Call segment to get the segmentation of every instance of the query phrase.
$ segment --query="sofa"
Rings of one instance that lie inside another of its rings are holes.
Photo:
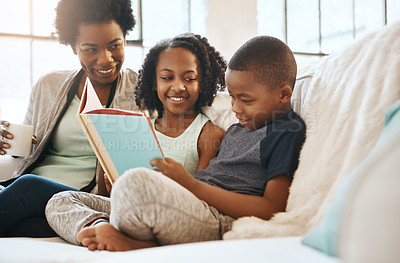
[[[300,161],[291,186],[286,211],[275,215],[267,221],[252,217],[243,217],[234,222],[232,230],[226,233],[223,240],[152,248],[126,252],[89,251],[85,248],[68,244],[60,238],[0,238],[0,262],[236,262],[395,262],[400,260],[400,222],[400,194],[397,188],[400,181],[400,21],[356,40],[314,64],[299,69],[296,85],[292,99],[293,108],[305,121],[307,128],[307,137],[300,154]],[[236,120],[230,110],[230,98],[225,94],[219,94],[212,106],[203,110],[214,122],[225,129]],[[3,156],[0,160],[1,181],[7,178],[4,172],[17,163]]]

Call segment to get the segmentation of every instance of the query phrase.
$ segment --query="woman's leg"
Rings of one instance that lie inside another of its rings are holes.
[[[213,240],[217,240],[222,238],[223,233],[229,230],[234,219],[233,218],[222,214],[217,210],[195,196],[189,191],[177,183],[158,172],[144,168],[136,168],[126,172],[116,181],[111,194],[111,224],[122,233],[131,238],[136,240],[147,241],[155,241],[160,245],[165,245]]]
[[[52,229],[51,228],[48,223],[44,217],[32,217],[23,220],[15,225],[4,234],[4,237],[56,237],[57,233]]]
[[[100,219],[102,218],[108,221],[110,210],[110,203],[109,198],[84,192],[66,191],[57,194],[52,197],[47,204],[46,209],[46,216],[49,223],[56,233],[69,242],[78,245],[80,244],[76,239],[76,234],[86,226],[92,224],[96,219]]]
[[[16,180],[0,192],[0,236],[17,236],[40,237],[56,236],[55,234],[48,224],[45,217],[45,207],[49,199],[56,193],[67,190],[75,190],[73,188],[50,181],[39,176],[31,175],[23,175]]]

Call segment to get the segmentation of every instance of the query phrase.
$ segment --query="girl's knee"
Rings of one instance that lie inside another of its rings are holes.
[[[59,192],[53,195],[52,199],[61,199],[59,200],[66,199],[73,199],[74,195],[75,192],[76,194],[76,191],[61,191],[63,192]]]
[[[49,200],[48,200],[45,211],[46,215],[55,211],[57,211],[57,208],[62,207],[71,202],[73,202],[74,196],[72,195],[76,192],[74,191],[65,191],[54,194]]]
[[[48,202],[47,206],[52,205],[54,205],[66,203],[73,199],[73,195],[74,191],[62,191],[64,192],[60,192],[53,195]]]

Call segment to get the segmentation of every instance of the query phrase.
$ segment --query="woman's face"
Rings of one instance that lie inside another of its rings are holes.
[[[76,43],[72,47],[74,53],[79,56],[80,63],[83,69],[89,77],[92,83],[96,87],[109,87],[117,77],[124,61],[124,56],[125,37],[118,23],[113,20],[103,23],[81,24],[78,29],[78,34],[76,37]]]

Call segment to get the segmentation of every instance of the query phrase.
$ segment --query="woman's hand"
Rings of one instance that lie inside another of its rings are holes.
[[[14,137],[15,136],[11,133],[7,131],[8,128],[10,124],[8,121],[5,121],[1,120],[0,123],[0,155],[5,155],[6,153],[7,152],[3,149],[8,149],[12,146],[8,143],[3,141],[5,140],[4,139],[12,140]],[[32,138],[32,144],[37,144],[37,139],[35,135],[33,135]]]
[[[160,172],[178,183],[189,190],[191,190],[192,185],[196,182],[196,179],[184,168],[182,164],[178,162],[171,158],[165,157],[165,159],[153,159],[150,161],[150,165],[154,167],[158,167],[159,169],[156,168],[155,170]]]
[[[37,144],[38,143],[37,138],[34,134],[32,137],[32,144]]]
[[[9,139],[13,139],[13,134],[9,133],[7,130],[10,124],[9,122],[5,121],[1,120],[3,121],[0,121],[0,155],[5,155],[6,153],[5,149],[9,149],[10,148],[10,144],[5,142],[4,141],[5,138]]]

